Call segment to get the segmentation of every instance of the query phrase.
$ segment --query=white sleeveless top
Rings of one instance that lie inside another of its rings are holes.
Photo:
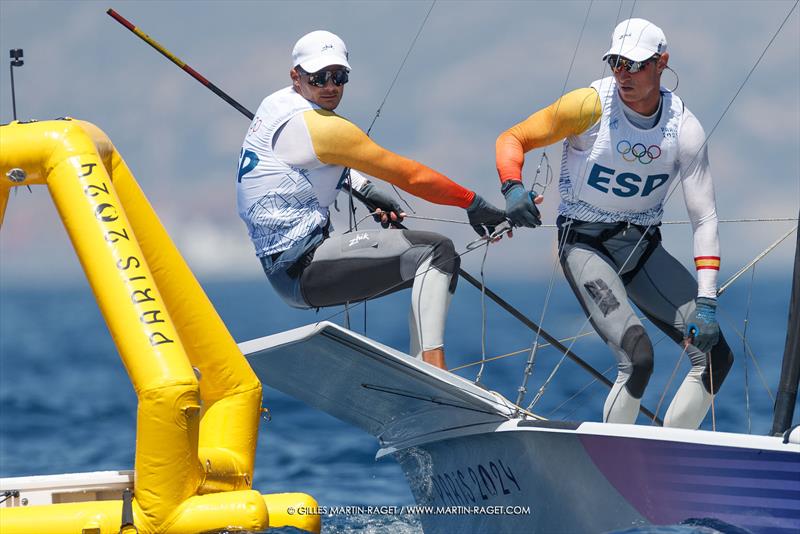
[[[678,135],[684,118],[684,105],[680,98],[670,92],[662,90],[663,103],[660,120],[652,129],[643,130],[633,125],[624,114],[614,78],[609,77],[590,84],[598,93],[602,106],[602,114],[599,122],[575,138],[565,140],[562,161],[559,187],[561,198],[559,214],[571,219],[590,222],[628,222],[640,225],[659,224],[663,215],[663,204],[670,185],[679,173]],[[587,147],[584,151],[577,147]]]
[[[333,203],[339,190],[343,167],[318,163],[314,168],[301,168],[292,166],[280,160],[274,152],[274,136],[288,121],[299,114],[319,107],[298,94],[291,86],[267,96],[261,103],[247,133],[241,150],[237,180],[237,202],[239,214],[246,225],[257,255],[261,257],[283,251],[328,222],[329,216],[328,206]]]

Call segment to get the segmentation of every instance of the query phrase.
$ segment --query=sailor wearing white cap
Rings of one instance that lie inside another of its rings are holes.
[[[410,353],[435,366],[445,368],[443,341],[446,314],[457,279],[460,259],[451,240],[435,233],[403,230],[359,230],[348,234],[331,236],[330,207],[349,176],[349,185],[364,197],[384,227],[406,216],[394,198],[373,185],[364,174],[386,181],[431,202],[465,208],[470,222],[481,236],[505,220],[505,213],[437,171],[380,147],[355,125],[333,112],[341,102],[350,71],[349,54],[344,41],[329,31],[313,31],[298,40],[292,52],[291,85],[264,98],[255,116],[242,145],[237,182],[238,209],[273,289],[290,305],[302,308],[314,308],[358,302],[409,287],[413,290],[410,317]]]
[[[641,399],[653,369],[653,346],[629,301],[633,301],[655,326],[684,347],[693,365],[668,409],[663,421],[667,426],[698,428],[733,362],[733,355],[719,329],[715,314],[720,257],[713,184],[709,168],[705,134],[699,122],[675,93],[660,86],[661,75],[668,66],[667,40],[662,29],[647,20],[634,18],[619,22],[613,33],[611,46],[603,56],[613,75],[563,95],[559,100],[503,133],[496,142],[496,160],[509,217],[516,226],[536,226],[541,223],[539,212],[521,182],[524,152],[564,140],[559,190],[561,198],[558,216],[560,259],[566,277],[589,319],[618,361],[618,377],[603,407],[604,422],[635,423]],[[693,232],[693,245],[697,280],[662,247],[659,229],[667,194],[675,179],[680,180]]]
[[[297,41],[292,52],[292,67],[300,66],[307,72],[316,72],[331,65],[337,65],[345,67],[349,71],[351,67],[348,62],[349,55],[345,43],[336,35],[330,32],[322,30],[317,30],[307,34]]]
[[[603,60],[607,60],[610,55],[621,56],[630,60],[640,62],[658,55],[664,55],[667,51],[667,43],[665,35],[659,27],[644,19],[632,18],[618,24],[613,34],[611,48],[603,55]]]

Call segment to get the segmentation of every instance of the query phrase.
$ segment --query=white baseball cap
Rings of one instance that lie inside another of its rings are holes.
[[[312,73],[331,65],[342,65],[349,70],[348,53],[345,43],[336,35],[330,32],[322,30],[318,30],[309,33],[300,38],[295,45],[292,52],[292,67],[299,65],[307,72]]]
[[[620,22],[615,28],[610,49],[603,55],[603,60],[612,55],[618,55],[633,61],[643,61],[657,54],[663,54],[667,49],[667,43],[665,35],[661,29],[647,20],[636,18],[632,18]]]

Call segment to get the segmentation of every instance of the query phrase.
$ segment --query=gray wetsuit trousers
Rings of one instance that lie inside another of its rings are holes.
[[[604,422],[635,423],[640,402],[653,370],[653,346],[629,300],[633,302],[649,320],[676,343],[683,343],[687,319],[694,309],[698,285],[691,273],[662,247],[658,228],[651,228],[645,238],[641,239],[644,228],[605,223],[590,223],[574,222],[570,225],[560,218],[559,242],[562,246],[560,257],[565,276],[595,329],[614,354],[618,363],[618,377],[604,405]],[[690,344],[686,351],[692,366],[665,415],[665,426],[698,428],[711,405],[711,392],[717,393],[733,362],[733,354],[721,334],[719,340],[707,356]]]
[[[453,244],[448,238],[432,232],[401,230],[365,230],[327,237],[321,235],[316,243],[297,245],[306,248],[298,251],[291,249],[261,260],[273,288],[289,305],[300,308],[316,308],[340,305],[379,297],[407,288],[412,288],[412,304],[409,316],[411,339],[410,355],[421,356],[421,351],[442,347],[445,321],[450,299],[455,289],[460,261]]]

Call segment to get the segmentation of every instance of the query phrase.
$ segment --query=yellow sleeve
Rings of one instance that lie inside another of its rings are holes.
[[[451,180],[444,175],[418,162],[405,158],[383,148],[371,140],[365,133],[352,123],[330,111],[320,110],[310,110],[303,114],[317,158],[325,164],[338,165],[355,169],[393,184],[414,195],[437,204],[451,205],[467,208],[474,198],[474,193]]]
[[[598,93],[593,88],[582,88],[567,93],[549,106],[535,113],[522,122],[514,126],[499,136],[496,143],[496,163],[501,182],[511,179],[521,180],[524,153],[533,149],[549,145],[570,136],[578,135],[586,131],[600,119],[602,109]]]

